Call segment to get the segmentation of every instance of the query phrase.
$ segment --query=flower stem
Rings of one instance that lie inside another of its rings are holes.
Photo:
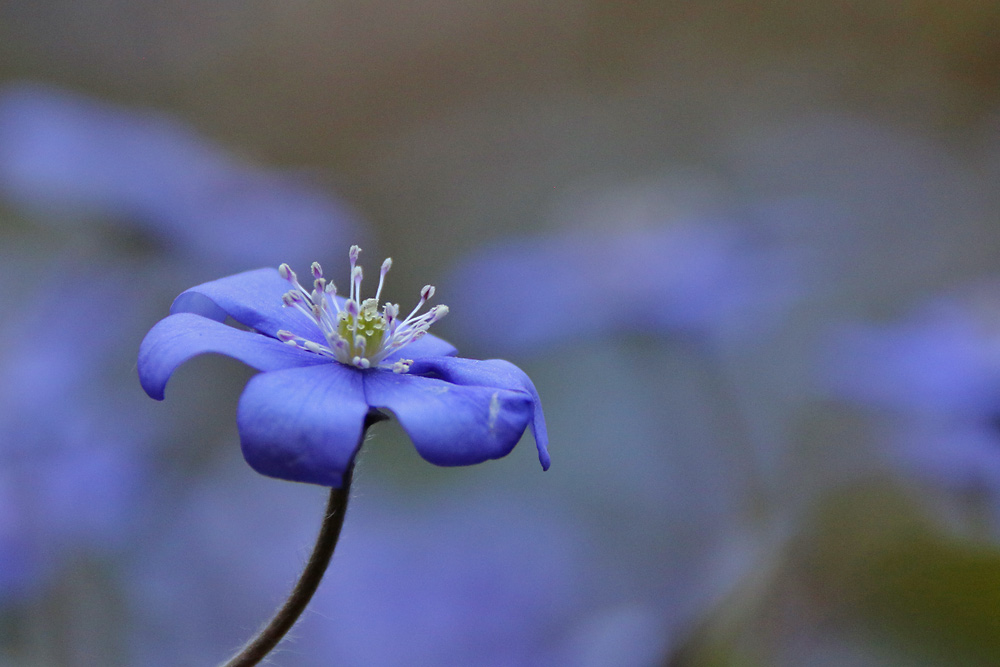
[[[258,664],[281,640],[296,622],[317,589],[330,561],[339,538],[347,507],[353,473],[353,464],[346,472],[342,486],[331,490],[323,522],[316,543],[299,579],[285,602],[265,628],[258,633],[238,654],[225,663],[223,667],[249,667]]]
[[[281,640],[296,622],[318,588],[330,561],[340,536],[350,494],[354,466],[353,461],[346,471],[340,488],[332,488],[324,517],[316,543],[299,579],[285,602],[266,626],[239,652],[221,667],[251,667],[258,664]],[[363,442],[369,426],[387,418],[381,413],[372,409],[366,418],[359,445]]]

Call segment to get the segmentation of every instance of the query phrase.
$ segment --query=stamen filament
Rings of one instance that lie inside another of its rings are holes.
[[[386,258],[383,263],[380,270],[380,276],[378,285],[374,299],[377,303],[381,295],[385,277],[391,267],[392,263],[391,258]]]
[[[387,274],[393,265],[390,257],[381,264],[378,284],[374,298],[361,300],[363,269],[357,262],[361,249],[352,245],[349,254],[351,272],[348,298],[341,303],[334,282],[326,280],[319,262],[314,262],[310,268],[313,279],[313,290],[307,290],[299,283],[296,273],[286,264],[279,265],[279,273],[292,287],[282,297],[285,307],[293,307],[312,321],[322,334],[326,345],[284,330],[277,332],[277,338],[281,341],[307,351],[329,357],[341,363],[364,369],[371,368],[396,351],[426,334],[429,327],[448,312],[447,306],[439,305],[422,314],[418,314],[436,290],[428,284],[421,290],[419,302],[406,318],[399,319],[399,304],[386,303],[379,313],[379,303]],[[413,361],[401,360],[384,366],[396,372],[406,372]]]

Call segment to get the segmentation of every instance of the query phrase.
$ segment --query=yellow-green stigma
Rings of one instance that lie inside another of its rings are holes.
[[[386,319],[384,315],[378,312],[378,303],[375,299],[369,298],[362,303],[359,313],[355,316],[343,310],[338,314],[338,332],[341,338],[348,342],[350,357],[359,356],[364,357],[365,350],[376,350],[380,348],[386,329]],[[353,342],[360,336],[363,340],[363,345],[357,347]]]

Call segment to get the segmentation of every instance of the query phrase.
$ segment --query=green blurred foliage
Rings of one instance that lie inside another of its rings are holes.
[[[911,491],[880,481],[862,484],[827,498],[806,530],[761,565],[668,662],[672,667],[736,667],[779,664],[836,664],[838,654],[845,664],[935,666],[1000,664],[1000,550],[994,544],[949,534],[928,518],[922,500]]]

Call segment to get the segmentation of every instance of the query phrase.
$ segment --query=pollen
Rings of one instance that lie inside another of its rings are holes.
[[[356,264],[362,250],[356,245],[349,250],[350,272],[349,293],[347,297],[338,296],[334,283],[326,279],[319,263],[312,263],[313,290],[301,286],[295,273],[286,263],[279,267],[279,273],[292,287],[282,298],[284,307],[295,309],[304,315],[320,332],[327,345],[318,343],[315,336],[304,337],[283,329],[277,332],[278,340],[310,352],[327,356],[338,362],[364,369],[378,366],[384,360],[405,346],[425,335],[430,326],[448,313],[448,306],[438,305],[421,314],[421,309],[434,294],[435,288],[429,285],[422,288],[417,305],[406,318],[399,319],[399,305],[386,302],[380,311],[379,302],[386,275],[393,264],[388,257],[381,265],[378,286],[374,297],[361,300],[362,267]],[[385,366],[397,373],[406,373],[412,360],[399,360]]]

